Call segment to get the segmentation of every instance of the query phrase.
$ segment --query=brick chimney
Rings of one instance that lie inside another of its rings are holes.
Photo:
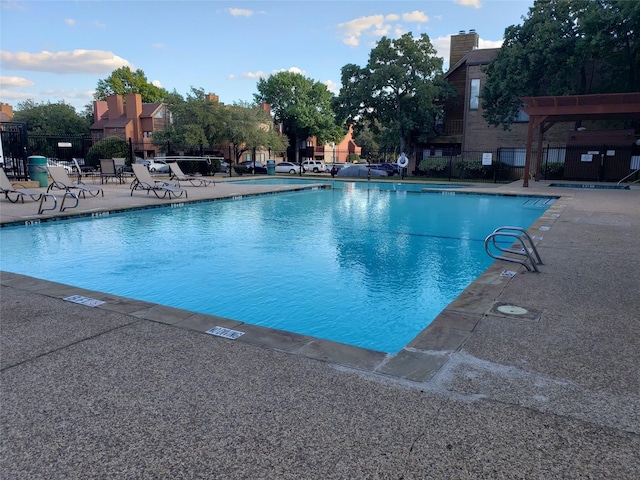
[[[136,93],[130,93],[125,95],[125,109],[127,118],[132,119],[139,118],[142,111],[142,102],[141,95]]]
[[[120,118],[124,113],[124,108],[122,96],[115,94],[116,95],[111,95],[107,98],[108,112],[108,116],[109,120],[114,120]]]
[[[93,101],[94,122],[98,122],[107,111],[108,110],[108,106],[107,102],[103,100],[98,100],[100,101]]]
[[[467,33],[463,30],[459,31],[459,33],[451,36],[450,51],[449,68],[451,68],[468,53],[473,50],[478,48],[479,36],[473,28]]]

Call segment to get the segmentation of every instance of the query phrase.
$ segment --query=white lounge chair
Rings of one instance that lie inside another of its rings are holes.
[[[171,175],[170,179],[177,180],[178,182],[183,181],[188,181],[193,186],[205,186],[213,184],[215,185],[214,181],[199,176],[187,175],[183,173],[180,167],[177,162],[171,162],[167,164],[169,165],[171,171]]]
[[[57,200],[54,194],[46,193],[36,189],[22,188],[17,188],[12,184],[3,168],[0,168],[0,193],[4,194],[6,199],[15,204],[19,199],[24,204],[24,197],[28,197],[35,201],[40,201],[38,215],[47,210],[54,210],[57,206]],[[47,198],[51,198],[53,201],[53,207],[49,208],[44,208],[43,202],[46,202]],[[15,199],[11,197],[15,195]]]
[[[164,198],[168,195],[170,200],[172,195],[176,198],[180,197],[184,194],[185,198],[188,196],[186,190],[184,190],[178,185],[174,183],[154,179],[151,175],[146,166],[139,164],[132,164],[132,167],[135,178],[131,184],[131,197],[133,194],[134,190],[145,190],[147,193],[152,192],[159,198]]]
[[[73,182],[69,177],[64,167],[54,166],[48,166],[49,175],[51,176],[52,180],[51,184],[47,187],[47,192],[54,190],[63,190],[66,192],[72,192],[77,191],[77,196],[81,195],[85,199],[88,192],[91,196],[96,196],[100,194],[104,197],[104,193],[101,187],[88,185],[81,182]]]

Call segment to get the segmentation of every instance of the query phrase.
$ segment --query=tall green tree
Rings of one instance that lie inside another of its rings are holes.
[[[244,152],[264,148],[276,150],[283,150],[289,145],[286,137],[280,136],[274,127],[273,120],[268,112],[253,104],[247,103],[237,103],[227,109],[228,116],[222,134],[226,143],[233,144],[235,157],[235,161],[239,162]]]
[[[287,144],[286,138],[279,137],[273,126],[273,120],[267,112],[252,104],[242,103],[227,106],[208,100],[204,90],[192,87],[186,98],[175,92],[168,95],[167,104],[173,119],[172,125],[166,130],[154,133],[153,140],[154,144],[161,146],[169,142],[175,148],[187,151],[196,151],[203,147],[209,147],[222,144],[232,144],[236,161],[247,151],[260,148],[280,150],[286,148]]]
[[[410,32],[396,39],[383,37],[371,51],[367,65],[363,68],[353,64],[344,65],[341,72],[341,88],[335,107],[339,115],[355,125],[356,132],[360,132],[365,124],[377,134],[382,126],[395,137],[400,151],[404,151],[407,143],[420,140],[425,141],[435,133],[434,126],[436,117],[442,112],[442,104],[452,99],[455,95],[455,90],[442,79],[443,60],[437,56],[428,36],[424,33],[415,39]]]
[[[224,142],[223,130],[228,117],[228,112],[219,104],[208,100],[203,89],[192,87],[189,93],[184,97],[175,91],[167,95],[166,103],[172,117],[172,122],[169,128],[163,131],[155,132],[153,136],[153,143],[160,146],[170,142],[173,148],[188,151],[197,151],[202,146],[206,147],[219,144]]]
[[[486,69],[487,79],[481,94],[485,118],[491,124],[508,129],[522,104],[517,97],[524,96],[577,95],[583,94],[640,91],[639,67],[640,63],[640,2],[617,0],[536,0],[521,25],[512,25],[505,29],[504,42],[496,58]]]
[[[112,72],[107,78],[99,80],[94,95],[94,100],[105,100],[108,96],[116,94],[123,96],[129,93],[136,93],[141,95],[142,103],[156,103],[163,102],[169,93],[164,88],[158,87],[149,82],[143,70],[139,69],[133,71],[128,67],[120,67]]]
[[[333,94],[327,89],[326,85],[296,73],[288,72],[280,72],[265,79],[259,79],[257,86],[258,93],[253,95],[256,103],[269,103],[275,122],[283,125],[283,132],[289,139],[290,148],[296,151],[288,151],[290,158],[297,159],[300,142],[310,137],[316,137],[318,144],[322,145],[333,141],[338,143],[344,136],[346,130],[336,122],[336,117],[332,107]]]
[[[18,103],[14,113],[14,120],[17,122],[25,122],[29,133],[39,135],[89,134],[90,121],[77,113],[75,108],[63,102],[55,103],[46,102],[41,103],[37,103],[30,99],[25,101]]]

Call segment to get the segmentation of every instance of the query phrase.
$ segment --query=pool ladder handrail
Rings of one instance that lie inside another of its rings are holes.
[[[640,172],[640,169],[636,169],[626,176],[617,182],[616,186],[620,186],[625,180]],[[640,182],[640,179],[634,181],[630,183],[633,184]]]
[[[506,226],[496,228],[485,240],[485,249],[488,255],[496,259],[520,264],[525,266],[528,271],[534,271],[539,274],[538,265],[542,265],[543,263],[530,235],[522,227]],[[518,242],[523,246],[521,250],[514,249],[512,244],[509,248],[505,248],[499,245],[496,240],[498,237],[507,237],[512,238]],[[492,241],[494,248],[502,252],[517,256],[516,258],[502,255],[498,255],[492,252],[489,245]]]

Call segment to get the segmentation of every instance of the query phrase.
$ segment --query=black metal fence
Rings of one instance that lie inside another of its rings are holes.
[[[407,151],[410,162],[409,175],[432,178],[441,181],[509,182],[523,179],[525,175],[525,147],[503,147],[493,151],[460,151],[453,148]],[[538,178],[545,180],[570,180],[616,182],[628,176],[630,180],[637,180],[640,166],[640,145],[633,144],[624,146],[604,145],[582,145],[544,146],[542,153],[542,160]],[[77,135],[32,135],[27,133],[26,124],[15,122],[2,122],[0,126],[5,170],[11,178],[28,179],[28,156],[39,155],[62,161],[69,161],[73,158],[85,159],[92,148],[92,141],[89,136]],[[377,163],[396,162],[400,152],[393,150],[368,151],[359,156],[336,148],[314,147],[313,156],[328,163],[350,161]],[[201,146],[186,152],[168,144],[156,147],[158,154],[167,156],[186,155],[219,157],[235,162],[235,153],[231,145]],[[287,158],[285,152],[249,150],[242,155],[240,161],[247,159],[266,162],[269,158],[296,160]],[[134,159],[138,151],[147,151],[149,145],[128,141],[127,155],[120,153],[116,155]],[[535,175],[537,152],[533,149],[529,176]],[[98,156],[110,153],[99,151]]]

